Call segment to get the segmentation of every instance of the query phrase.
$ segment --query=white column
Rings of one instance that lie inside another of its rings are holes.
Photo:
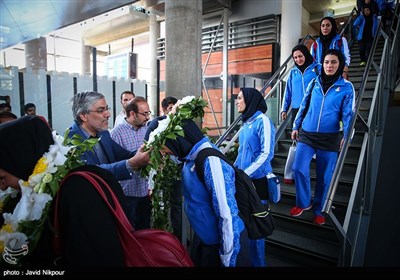
[[[25,44],[25,60],[26,66],[27,68],[38,69],[42,69],[47,70],[47,51],[46,38],[44,37],[39,37],[39,38],[31,40],[26,43]]]
[[[229,89],[228,82],[228,50],[229,28],[229,10],[226,8],[224,8],[223,13],[223,67],[223,82],[222,99],[223,97],[222,111],[224,112],[222,115],[222,126],[227,126],[230,120],[229,121],[230,113],[230,108],[228,105],[228,87]]]
[[[291,54],[291,51],[294,46],[298,44],[299,40],[301,37],[302,15],[302,0],[282,0],[282,8],[281,31],[281,61],[280,66],[284,63]]]
[[[92,50],[92,47],[84,44],[84,40],[82,40],[82,49],[81,56],[82,54],[81,63],[81,74],[88,74],[88,76],[91,72],[91,62],[90,58]]]
[[[201,96],[201,77],[202,73],[201,54],[202,32],[202,0],[187,0],[185,1],[165,1],[166,27],[166,47],[165,51],[166,55],[166,77],[165,75],[166,96],[175,96],[178,100],[183,97],[192,95]]]
[[[151,111],[155,116],[159,114],[157,111],[157,93],[158,95],[157,88],[157,40],[160,36],[160,24],[157,20],[157,16],[154,12],[150,12],[150,43],[149,41],[150,47],[150,79],[148,89],[149,91],[147,100]]]

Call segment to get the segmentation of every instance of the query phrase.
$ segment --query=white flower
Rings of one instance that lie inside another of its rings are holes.
[[[171,118],[168,114],[167,118],[164,119],[160,121],[158,121],[158,127],[150,133],[148,143],[147,141],[147,146],[151,146],[151,143],[153,143],[155,139],[155,136],[161,134],[168,126],[171,120]]]
[[[40,238],[40,229],[36,227],[44,226],[38,223],[48,215],[50,207],[46,207],[52,200],[57,191],[54,185],[58,185],[64,174],[64,169],[70,167],[65,165],[67,160],[71,160],[74,166],[82,164],[78,159],[81,154],[97,143],[82,144],[79,150],[75,151],[75,157],[69,157],[69,152],[71,148],[75,148],[77,146],[64,146],[64,139],[54,131],[52,133],[54,144],[50,145],[49,149],[38,161],[35,166],[33,173],[27,181],[19,180],[21,195],[20,199],[11,213],[3,213],[4,223],[0,230],[0,255],[5,248],[13,250],[18,249],[32,241],[33,243],[29,249],[33,250],[37,240]],[[8,202],[7,197],[15,198],[18,191],[13,188],[9,188],[4,191],[0,191],[0,205]],[[71,143],[70,138],[66,143]],[[59,170],[62,165],[64,167]]]
[[[71,149],[75,147],[76,146],[66,146],[63,144],[64,140],[64,139],[62,136],[58,135],[56,131],[53,131],[52,133],[55,144],[50,146],[55,146],[57,151],[64,155],[67,155],[70,150]]]
[[[154,189],[154,177],[157,173],[158,172],[154,169],[151,169],[149,173],[149,175],[148,179],[149,185],[148,189],[151,191]]]
[[[57,151],[57,154],[56,152],[54,159],[53,157],[54,163],[54,165],[57,166],[63,165],[67,159],[67,158],[61,151]],[[53,173],[52,171],[51,173]]]
[[[28,244],[28,240],[27,236],[23,233],[19,232],[8,232],[4,230],[0,230],[0,242],[3,242],[4,246],[5,247],[12,250],[20,250],[23,245],[27,245]]]
[[[176,114],[178,108],[184,105],[193,101],[196,97],[194,96],[185,96],[185,97],[177,101],[177,102],[173,107],[169,113],[169,115],[173,115]]]
[[[49,194],[45,193],[39,194],[32,191],[34,190],[30,187],[26,187],[21,185],[21,198],[14,210],[12,214],[8,213],[4,213],[3,215],[5,222],[10,224],[17,223],[20,221],[27,221],[38,220],[41,218],[43,210],[45,206],[48,202],[52,200],[52,198]]]
[[[54,144],[49,146],[49,151],[47,152],[43,155],[46,159],[47,167],[47,173],[53,173],[57,171],[57,167],[55,166],[63,165],[67,159],[66,155],[67,155],[69,151],[74,146],[64,146],[63,143],[64,140],[62,136],[58,135],[55,131],[52,132],[54,143]]]
[[[0,202],[4,201],[5,198],[9,196],[14,197],[18,194],[18,190],[15,189],[11,187],[8,187],[8,188],[4,190],[4,191],[0,189]]]
[[[180,106],[191,102],[194,98],[195,100],[195,96],[186,96],[183,98],[182,99],[180,103]]]
[[[159,205],[161,210],[163,210],[165,206],[165,204],[163,200],[163,192],[164,191],[160,190],[159,195],[160,200],[159,201]]]
[[[28,181],[30,186],[35,186],[39,185],[43,177],[44,177],[45,173],[38,173],[40,174],[33,175],[29,177],[29,181]]]

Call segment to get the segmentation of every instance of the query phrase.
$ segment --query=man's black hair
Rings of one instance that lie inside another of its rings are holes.
[[[28,110],[28,109],[33,107],[36,108],[35,104],[31,103],[27,103],[24,107],[24,110],[25,114]]]
[[[161,107],[165,109],[169,106],[168,105],[172,103],[172,104],[176,104],[177,103],[177,99],[175,97],[169,96],[167,97],[165,97],[162,101],[161,105],[163,106]]]

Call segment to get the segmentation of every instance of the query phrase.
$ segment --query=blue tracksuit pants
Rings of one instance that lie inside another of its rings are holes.
[[[336,164],[339,152],[316,149],[304,143],[298,142],[293,167],[296,190],[296,207],[305,208],[311,205],[311,193],[310,170],[310,165],[313,155],[316,154],[316,184],[314,193],[313,210],[315,215],[320,215],[333,174]]]

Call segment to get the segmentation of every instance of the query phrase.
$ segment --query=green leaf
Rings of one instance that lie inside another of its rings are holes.
[[[75,139],[71,139],[71,144],[75,146],[77,146],[81,145],[82,142],[79,140]]]
[[[52,197],[54,197],[58,191],[59,189],[59,183],[61,183],[55,180],[53,180],[47,184],[49,185]],[[63,178],[65,176],[64,174]]]
[[[165,135],[165,138],[175,140],[176,138],[176,134],[174,133],[169,133]]]
[[[86,143],[93,146],[97,144],[100,140],[100,138],[90,138],[84,141],[86,142]]]
[[[182,137],[184,137],[184,131],[182,130],[180,131],[178,131],[177,134]]]

